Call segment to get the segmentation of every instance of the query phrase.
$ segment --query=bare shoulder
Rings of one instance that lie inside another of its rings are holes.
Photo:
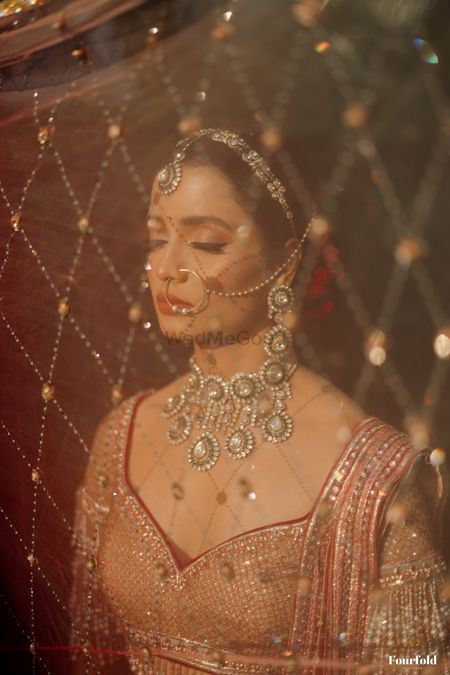
[[[339,437],[344,425],[350,433],[368,416],[365,410],[349,396],[330,381],[324,377],[307,368],[300,366],[296,371],[292,379],[294,406],[294,414],[305,418],[311,426],[316,428],[320,433],[329,435],[334,438]]]

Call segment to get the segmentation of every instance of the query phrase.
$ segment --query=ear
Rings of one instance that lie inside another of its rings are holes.
[[[290,286],[295,276],[302,257],[303,251],[300,247],[300,242],[298,238],[292,236],[285,244],[285,260],[290,259],[287,265],[279,276],[276,283],[279,285],[285,285]]]

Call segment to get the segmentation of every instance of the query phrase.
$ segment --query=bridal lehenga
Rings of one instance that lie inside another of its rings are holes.
[[[439,552],[439,527],[447,489],[441,471],[429,450],[418,450],[403,432],[375,417],[366,418],[357,425],[324,483],[310,513],[302,518],[260,527],[232,537],[182,565],[167,536],[131,486],[127,476],[127,457],[136,409],[149,392],[141,391],[121,403],[104,418],[96,433],[86,477],[78,492],[74,550],[74,583],[72,599],[75,644],[83,644],[85,653],[77,656],[84,672],[111,672],[112,663],[122,658],[122,672],[149,673],[256,673],[427,672],[450,672],[448,639],[450,621],[449,592],[445,580],[445,564]],[[434,475],[433,499],[425,498],[420,477],[429,471]],[[402,488],[401,513],[396,513],[393,499]]]

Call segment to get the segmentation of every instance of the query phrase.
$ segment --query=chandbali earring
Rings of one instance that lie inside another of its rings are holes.
[[[195,271],[185,268],[181,268],[177,271],[193,275],[195,277],[201,282],[202,288],[202,297],[198,303],[190,307],[174,303],[170,300],[169,295],[170,283],[177,281],[172,277],[168,277],[166,280],[164,290],[164,294],[166,301],[169,305],[174,313],[178,313],[185,316],[194,314],[202,311],[208,305],[208,290],[205,282],[201,276]]]
[[[167,400],[162,410],[163,417],[171,418],[167,435],[171,444],[179,444],[191,439],[194,430],[199,429],[187,449],[188,460],[193,469],[202,471],[210,470],[218,460],[222,447],[217,434],[224,434],[223,450],[231,459],[240,460],[249,455],[257,445],[254,430],[258,428],[265,441],[276,444],[287,440],[293,433],[293,421],[286,409],[286,400],[293,397],[289,380],[297,365],[292,346],[292,335],[281,323],[284,314],[293,308],[294,296],[291,287],[284,285],[273,287],[268,294],[268,316],[276,323],[264,335],[264,348],[268,356],[257,372],[240,372],[227,379],[216,375],[205,375],[193,356],[190,360],[190,373],[186,384]]]

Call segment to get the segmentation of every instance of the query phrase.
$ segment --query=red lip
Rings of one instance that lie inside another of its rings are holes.
[[[176,315],[172,308],[167,301],[164,294],[161,292],[157,294],[157,300],[158,310],[163,314]],[[175,304],[180,307],[184,307],[190,309],[193,305],[175,296],[170,296],[172,304]]]

